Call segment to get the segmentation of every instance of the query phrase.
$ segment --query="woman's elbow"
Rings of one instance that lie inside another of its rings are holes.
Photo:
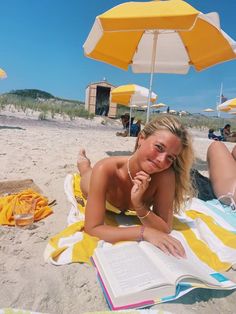
[[[95,230],[93,229],[95,229],[92,225],[85,223],[84,230],[86,233],[92,236],[96,235],[94,233]]]
[[[98,229],[97,227],[99,226],[92,225],[87,223],[87,225],[85,222],[84,231],[91,236],[98,237]]]

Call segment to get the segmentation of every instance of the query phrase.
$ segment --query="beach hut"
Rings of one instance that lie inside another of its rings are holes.
[[[85,93],[85,108],[89,113],[94,114],[100,116],[116,117],[117,113],[117,104],[112,102],[110,102],[110,95],[111,91],[117,86],[115,86],[108,82],[104,79],[104,80],[98,82],[90,83],[87,87]]]

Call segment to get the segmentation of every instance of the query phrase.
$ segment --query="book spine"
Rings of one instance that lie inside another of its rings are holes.
[[[103,292],[105,298],[108,305],[111,310],[121,310],[138,308],[142,308],[153,305],[155,304],[154,300],[147,300],[145,301],[132,304],[128,304],[124,306],[114,306],[114,304],[112,302],[108,292],[103,281],[99,272],[96,266],[96,264],[94,260],[93,261],[93,265],[94,263],[97,272],[97,276]]]

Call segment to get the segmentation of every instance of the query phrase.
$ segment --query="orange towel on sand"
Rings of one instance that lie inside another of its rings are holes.
[[[0,197],[0,225],[15,225],[13,213],[13,207],[16,202],[21,202],[27,200],[34,200],[36,204],[35,206],[34,221],[37,221],[42,219],[46,217],[52,213],[52,209],[48,206],[48,202],[47,198],[38,193],[31,189],[27,189],[19,193]]]

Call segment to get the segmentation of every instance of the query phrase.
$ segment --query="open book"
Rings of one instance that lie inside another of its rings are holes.
[[[139,243],[135,242],[125,242],[109,247],[96,248],[92,259],[98,272],[98,276],[102,285],[104,294],[111,309],[115,310],[131,308],[138,308],[152,305],[152,304],[175,299],[195,288],[224,289],[236,289],[236,284],[229,280],[224,275],[217,273],[199,260],[185,244],[185,250],[187,255],[186,259],[179,259],[171,255],[166,255],[160,249],[147,242],[143,241]],[[166,299],[161,301],[162,297]]]

